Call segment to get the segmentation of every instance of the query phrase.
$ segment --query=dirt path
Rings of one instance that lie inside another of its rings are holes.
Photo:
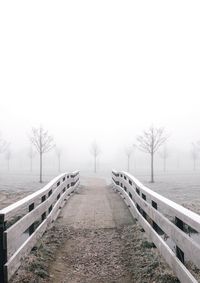
[[[88,179],[86,184],[80,188],[78,192],[67,203],[54,227],[46,233],[36,249],[32,253],[24,262],[13,282],[46,283],[132,283],[136,282],[145,283],[167,283],[178,282],[160,256],[152,244],[148,242],[142,229],[133,219],[127,207],[118,194],[114,193],[112,189],[106,185],[103,179]]]
[[[87,186],[81,188],[78,194],[75,195],[64,209],[61,216],[62,225],[66,225],[72,229],[75,236],[67,241],[63,248],[57,255],[57,260],[50,266],[50,275],[52,278],[52,282],[85,282],[86,278],[92,282],[100,277],[107,277],[110,275],[113,279],[120,276],[123,269],[121,265],[122,263],[115,265],[117,260],[115,258],[116,256],[120,257],[119,253],[121,249],[120,244],[120,240],[118,236],[114,231],[122,226],[133,224],[133,220],[127,207],[113,191],[107,189],[104,180],[98,179],[89,179]],[[113,261],[112,265],[108,262]],[[90,279],[87,278],[90,273]]]
[[[71,198],[69,203],[65,207],[62,212],[61,216],[63,224],[69,225],[74,228],[81,229],[97,229],[104,228],[102,229],[119,227],[121,225],[127,225],[133,223],[133,219],[127,207],[124,203],[113,191],[108,189],[104,180],[102,179],[88,179],[87,185],[79,189],[78,193]]]

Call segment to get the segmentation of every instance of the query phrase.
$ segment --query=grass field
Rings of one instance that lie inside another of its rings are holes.
[[[200,173],[184,172],[168,172],[164,174],[162,173],[155,175],[155,183],[149,183],[150,178],[149,176],[141,173],[136,173],[135,176],[137,178],[145,185],[151,189],[168,198],[174,201],[187,207],[196,212],[200,213]],[[44,176],[44,183],[40,184],[38,181],[38,175],[34,174],[23,173],[0,173],[0,209],[8,205],[41,188],[48,182],[57,175],[57,173]],[[89,172],[81,172],[81,182],[84,183],[85,178],[90,176],[94,177],[95,176],[101,177],[106,179],[107,184],[111,183],[111,172],[101,172],[96,174]]]
[[[57,175],[45,175],[44,177],[44,181],[42,184],[38,182],[38,175],[25,173],[1,173],[0,176],[0,209],[1,209],[18,200],[24,197],[41,188],[54,177]]]
[[[200,214],[200,173],[182,172],[178,173],[172,173],[160,174],[155,176],[155,183],[148,183],[149,177],[147,176],[136,176],[141,182],[151,189],[168,198]]]

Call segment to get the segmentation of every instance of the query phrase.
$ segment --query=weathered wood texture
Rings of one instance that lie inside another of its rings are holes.
[[[120,172],[112,171],[112,178],[115,190],[120,193],[120,194],[128,206],[132,214],[140,223],[149,237],[159,250],[161,254],[165,259],[181,282],[186,283],[193,282],[197,283],[197,281],[184,265],[185,262],[190,261],[200,269],[200,244],[195,240],[197,235],[200,236],[200,216],[193,212],[147,188],[131,175],[125,172]],[[194,232],[195,237],[192,236]]]
[[[79,172],[74,172],[72,173],[68,173],[62,174],[55,178],[40,190],[5,208],[0,211],[0,220],[3,225],[3,229],[0,230],[1,244],[0,279],[0,283],[7,283],[20,265],[23,258],[35,245],[39,239],[50,225],[56,219],[65,203],[70,196],[76,189],[79,184]]]

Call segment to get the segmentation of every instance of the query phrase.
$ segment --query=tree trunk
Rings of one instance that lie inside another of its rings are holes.
[[[151,183],[154,183],[154,154],[152,151],[151,156]]]
[[[40,183],[42,183],[42,153],[40,153]]]

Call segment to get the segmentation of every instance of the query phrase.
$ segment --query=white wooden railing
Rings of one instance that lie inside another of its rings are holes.
[[[0,211],[0,283],[7,283],[20,265],[23,258],[35,245],[39,239],[54,220],[56,219],[65,203],[70,196],[75,190],[79,183],[79,172],[75,172],[69,173],[62,174],[55,178],[41,189],[15,203],[1,210]]]
[[[200,269],[200,215],[197,214],[166,198],[153,191],[146,187],[131,175],[125,172],[120,172],[112,171],[113,186],[115,191],[119,192],[128,206],[132,214],[140,223],[150,239],[159,250],[161,254],[182,283],[197,283],[197,281],[187,268],[187,264],[190,262]]]

